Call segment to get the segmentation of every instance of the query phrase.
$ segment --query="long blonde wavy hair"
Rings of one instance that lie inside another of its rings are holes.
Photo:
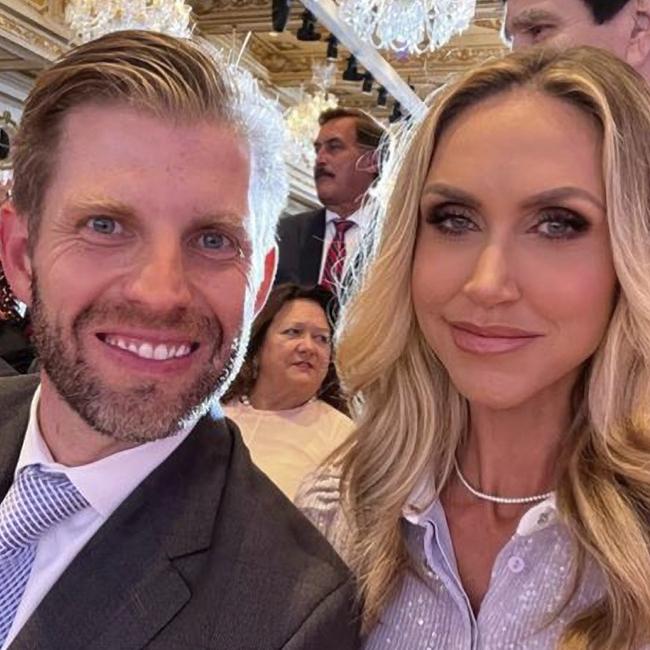
[[[411,298],[411,268],[417,232],[420,196],[438,139],[454,116],[487,98],[523,86],[570,103],[593,118],[602,132],[604,177],[612,251],[619,284],[616,304],[603,342],[585,367],[575,393],[574,418],[557,493],[559,511],[576,541],[578,565],[591,556],[603,570],[607,589],[603,600],[571,622],[563,634],[560,649],[629,649],[650,636],[650,435],[648,424],[650,358],[650,91],[639,75],[611,55],[588,47],[559,52],[533,51],[513,54],[475,69],[431,98],[425,116],[401,129],[384,175],[367,206],[375,218],[366,268],[357,292],[345,304],[338,343],[338,369],[359,426],[354,434],[332,457],[340,465],[342,503],[353,529],[352,565],[359,579],[366,630],[375,623],[397,587],[403,571],[411,567],[401,528],[402,510],[415,487],[426,484],[425,504],[437,498],[452,472],[454,456],[467,431],[468,407],[418,329]]]

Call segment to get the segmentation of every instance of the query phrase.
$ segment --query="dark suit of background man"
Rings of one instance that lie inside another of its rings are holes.
[[[359,209],[364,196],[378,174],[378,159],[377,150],[385,130],[374,118],[358,109],[335,108],[324,112],[319,118],[320,130],[315,143],[316,158],[314,174],[318,198],[325,207],[281,219],[278,227],[279,259],[276,284],[291,282],[306,286],[322,285],[331,290],[332,281],[340,280],[357,248],[364,226],[362,213]]]
[[[324,540],[251,462],[236,426],[209,409],[238,365],[246,328],[266,299],[275,268],[274,226],[287,194],[286,172],[281,156],[281,114],[208,51],[189,42],[144,32],[120,32],[75,49],[41,76],[27,100],[15,152],[14,202],[2,207],[0,235],[1,261],[15,296],[31,308],[34,341],[41,360],[41,375],[0,378],[0,646],[14,650],[241,649],[351,649],[357,646],[356,616],[348,571]]]
[[[562,48],[587,45],[609,50],[636,69],[646,80],[650,80],[650,3],[646,0],[507,0],[505,4],[504,35],[515,50],[535,45],[553,46]]]

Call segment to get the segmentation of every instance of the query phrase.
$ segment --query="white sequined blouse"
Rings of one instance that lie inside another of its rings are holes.
[[[573,546],[567,529],[558,518],[554,496],[530,508],[521,519],[514,535],[499,553],[494,565],[489,586],[478,615],[474,614],[458,573],[452,543],[443,508],[439,500],[419,515],[405,514],[403,519],[407,545],[412,557],[424,570],[425,580],[411,572],[405,574],[397,593],[383,613],[381,621],[363,641],[363,650],[488,650],[507,649],[526,650],[555,648],[568,621],[601,598],[605,592],[602,574],[592,562],[587,562],[580,582],[564,608],[558,614],[558,609],[570,594],[574,564]],[[349,551],[350,533],[339,505],[338,480],[334,475],[322,475],[307,481],[299,492],[296,503],[329,540],[345,561]],[[481,533],[477,529],[476,544],[481,544]]]

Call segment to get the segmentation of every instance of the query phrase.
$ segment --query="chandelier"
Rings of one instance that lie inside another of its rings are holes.
[[[353,28],[363,41],[372,43],[377,49],[390,49],[411,54],[421,54],[428,50],[433,51],[448,42],[452,36],[468,28],[475,13],[476,0],[339,0],[339,16]]]
[[[190,17],[191,7],[182,0],[68,0],[65,12],[65,20],[77,38],[81,43],[93,40],[107,33],[127,29],[140,29],[160,32],[179,37],[187,37],[191,35]]]
[[[313,167],[315,161],[314,142],[319,130],[319,116],[323,111],[338,107],[338,98],[328,90],[334,83],[337,70],[335,63],[325,64],[315,63],[312,68],[312,84],[315,88],[314,93],[308,93],[302,88],[299,102],[288,110],[285,114],[285,122],[289,139],[288,146],[289,158],[298,159],[306,167]]]

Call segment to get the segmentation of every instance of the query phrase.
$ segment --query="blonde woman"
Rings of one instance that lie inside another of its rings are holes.
[[[434,97],[425,117],[402,134],[401,148],[391,156],[389,200],[377,195],[373,259],[359,291],[346,308],[338,352],[339,372],[352,396],[359,429],[333,459],[335,475],[320,474],[299,496],[299,504],[356,571],[364,606],[365,650],[536,648],[615,650],[638,648],[650,638],[650,437],[648,428],[650,348],[650,90],[632,70],[608,54],[587,48],[558,53],[518,53],[473,71]]]

